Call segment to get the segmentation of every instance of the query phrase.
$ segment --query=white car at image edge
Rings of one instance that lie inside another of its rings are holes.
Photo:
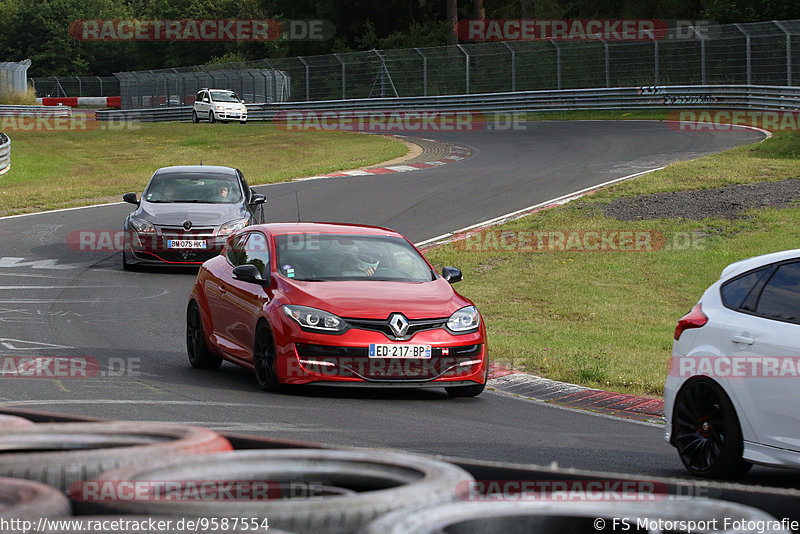
[[[217,89],[209,89],[203,88],[196,94],[192,112],[192,122],[197,123],[201,120],[207,120],[212,123],[218,122],[238,121],[242,124],[245,124],[247,120],[247,109],[243,102],[235,92],[229,90]]]
[[[675,332],[670,370],[665,385],[666,440],[677,448],[680,458],[689,472],[697,476],[713,478],[743,475],[753,464],[800,469],[800,410],[798,406],[800,379],[800,248],[751,258],[731,264],[723,270],[719,280],[708,288],[696,306],[678,322]]]

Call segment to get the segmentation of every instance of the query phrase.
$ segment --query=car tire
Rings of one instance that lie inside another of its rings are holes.
[[[187,310],[187,317],[186,338],[188,359],[192,367],[200,369],[215,369],[219,368],[222,362],[222,358],[212,353],[208,346],[203,326],[202,319],[199,308],[196,302],[193,299]]]
[[[25,427],[30,426],[35,424],[34,422],[28,419],[21,417],[10,415],[0,414],[0,430],[5,430],[13,428]]]
[[[277,375],[276,354],[274,340],[271,330],[266,321],[262,320],[257,325],[254,343],[253,362],[256,379],[260,388],[265,391],[275,391],[281,386]]]
[[[0,518],[26,520],[37,519],[43,517],[63,517],[71,515],[71,507],[69,499],[61,492],[48,485],[18,478],[10,478],[0,477]],[[14,532],[13,528],[3,532]]]
[[[127,258],[127,254],[124,250],[122,253],[122,264],[123,270],[128,271],[134,271],[135,269],[134,265],[128,262]]]
[[[262,497],[223,500],[205,499],[192,500],[168,498],[158,500],[82,502],[73,495],[73,506],[78,514],[110,514],[166,515],[185,517],[245,517],[268,518],[270,527],[298,533],[314,533],[339,534],[356,532],[363,525],[383,514],[402,507],[439,504],[467,498],[467,490],[474,479],[470,474],[455,465],[413,454],[377,451],[307,449],[285,449],[281,450],[243,450],[220,454],[181,458],[142,466],[130,466],[103,473],[95,480],[132,482],[154,480],[210,481],[241,482],[252,487],[253,482],[267,482]]]
[[[215,115],[213,111],[209,111],[209,122],[213,124],[216,123],[216,119]]]
[[[195,109],[192,112],[192,122],[196,124],[199,123],[199,118]]]
[[[106,470],[130,464],[136,464],[190,454],[200,454],[232,450],[229,441],[215,432],[204,428],[164,423],[118,422],[83,422],[79,423],[39,423],[32,426],[5,430],[0,437],[0,475],[31,480],[44,483],[66,492],[72,483],[87,480]]]
[[[690,531],[696,534],[709,534],[721,532],[715,525],[730,523],[744,525],[725,528],[726,534],[748,534],[754,531],[745,525],[774,520],[767,512],[737,503],[704,498],[682,499],[655,493],[641,493],[639,499],[616,500],[617,489],[606,493],[587,490],[585,481],[572,479],[577,489],[574,493],[553,489],[550,495],[538,496],[548,482],[543,480],[539,490],[534,490],[531,483],[531,493],[520,492],[520,486],[525,486],[529,482],[512,481],[516,486],[511,496],[504,498],[502,494],[469,496],[466,501],[395,510],[378,518],[359,530],[359,534],[427,534],[460,533],[501,534],[613,532],[624,531],[626,525],[644,525],[628,531],[644,533],[662,532],[659,528],[647,528],[655,517],[660,524],[690,524],[696,526]],[[678,527],[664,532],[685,532],[689,530]],[[605,485],[606,481],[597,480],[597,485]],[[496,482],[503,488],[503,480]],[[611,528],[622,524],[622,529]],[[479,482],[476,487],[488,485]]]
[[[675,399],[672,421],[673,442],[686,469],[693,475],[706,478],[737,477],[747,472],[753,466],[742,458],[743,448],[743,440],[740,425],[734,407],[726,394],[716,382],[707,378],[699,378],[689,382],[682,387]]]
[[[464,386],[460,386],[444,387],[447,394],[453,397],[474,397],[480,395],[484,390],[488,381],[488,376],[489,369],[487,363],[483,384],[479,384]]]

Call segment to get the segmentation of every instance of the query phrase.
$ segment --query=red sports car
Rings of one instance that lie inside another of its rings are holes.
[[[192,367],[217,368],[223,359],[254,370],[259,386],[268,391],[282,384],[299,384],[443,387],[452,396],[476,396],[484,390],[489,365],[485,328],[475,304],[455,292],[450,285],[462,279],[460,270],[444,266],[441,277],[414,246],[397,232],[379,227],[316,223],[278,223],[249,226],[229,236],[222,254],[205,262],[199,271],[187,307],[187,350]]]

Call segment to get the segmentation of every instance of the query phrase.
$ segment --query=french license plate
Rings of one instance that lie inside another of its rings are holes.
[[[431,359],[431,345],[385,344],[369,344],[369,358],[402,358]]]
[[[207,249],[207,244],[205,240],[167,240],[167,248],[174,249]]]

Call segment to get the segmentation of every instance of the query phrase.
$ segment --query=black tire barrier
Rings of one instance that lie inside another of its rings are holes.
[[[69,516],[71,512],[70,503],[65,495],[53,487],[37,482],[21,479],[0,477],[0,519],[28,520],[37,519],[44,516],[51,518]]]
[[[94,496],[70,492],[74,509],[80,514],[128,514],[151,515],[267,518],[271,527],[299,533],[316,534],[320,533],[339,534],[353,532],[372,519],[397,508],[455,501],[458,497],[457,490],[473,479],[467,472],[454,465],[417,455],[390,452],[308,449],[252,450],[181,458],[145,466],[131,466],[104,473],[95,479]],[[240,498],[219,500],[217,494],[207,494],[202,498],[183,498],[190,487],[194,493],[200,484],[231,483],[250,489],[261,482],[262,493],[256,498],[252,492]],[[134,502],[125,498],[95,498],[99,495],[113,495],[116,489],[162,484],[166,481],[182,484],[167,490],[149,487],[146,496]]]
[[[574,534],[589,534],[621,532],[662,534],[660,532],[689,533],[702,533],[751,534],[755,532],[790,534],[788,529],[774,528],[779,521],[763,511],[745,505],[709,499],[669,499],[665,495],[657,496],[662,501],[632,502],[609,501],[605,502],[569,501],[465,502],[446,504],[441,506],[401,510],[384,515],[365,526],[358,534],[496,534],[519,534],[568,532]]]
[[[66,492],[71,484],[90,479],[104,471],[125,465],[145,463],[193,454],[201,454],[232,450],[229,441],[215,432],[204,428],[161,423],[111,422],[85,423],[39,423],[34,425],[5,429],[0,438],[0,476],[23,478],[48,484]]]

